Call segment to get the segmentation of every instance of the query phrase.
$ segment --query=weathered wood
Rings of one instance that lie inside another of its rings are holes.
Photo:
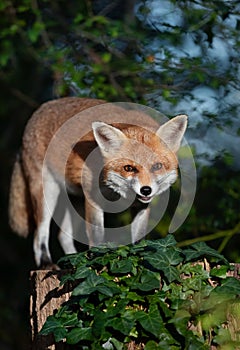
[[[67,345],[63,343],[54,344],[54,340],[53,336],[40,336],[39,333],[48,316],[53,314],[54,311],[58,309],[61,305],[69,299],[71,294],[69,285],[59,287],[60,282],[59,281],[62,275],[66,273],[66,271],[37,270],[39,271],[31,271],[30,274],[31,291],[30,294],[30,319],[32,338],[32,350],[43,350],[48,349],[54,350],[67,349]]]

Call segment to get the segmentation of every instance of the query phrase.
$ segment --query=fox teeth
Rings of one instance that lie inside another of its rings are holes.
[[[146,202],[144,203],[149,202],[152,200],[152,197],[149,197],[137,195],[138,200],[142,201],[140,202]]]

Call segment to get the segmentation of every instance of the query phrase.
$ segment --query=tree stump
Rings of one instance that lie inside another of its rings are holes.
[[[67,345],[62,342],[57,344],[55,344],[53,336],[41,336],[39,333],[48,316],[53,314],[54,311],[58,309],[65,302],[69,299],[71,294],[69,285],[59,287],[60,279],[67,272],[64,271],[38,270],[38,271],[30,271],[30,284],[31,282],[30,290],[30,320],[32,340],[32,350],[43,350],[47,349],[56,350],[68,349]]]

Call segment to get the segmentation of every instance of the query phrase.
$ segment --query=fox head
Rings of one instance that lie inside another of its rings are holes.
[[[149,203],[156,196],[167,190],[177,179],[177,173],[178,163],[176,155],[181,143],[187,124],[187,115],[180,115],[160,126],[155,133],[138,126],[123,124],[119,124],[119,127],[109,125],[103,122],[94,122],[92,125],[94,136],[104,159],[103,177],[105,184],[115,192],[119,193],[122,197],[127,198],[129,193],[133,191],[140,202]]]

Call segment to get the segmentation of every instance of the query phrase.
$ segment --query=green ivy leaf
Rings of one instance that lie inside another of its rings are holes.
[[[121,299],[117,302],[115,299],[108,305],[107,310],[107,314],[109,318],[111,318],[117,316],[119,314],[123,314],[125,310],[126,306],[127,306],[129,301],[128,298],[124,298],[126,299]]]
[[[130,247],[128,246],[121,246],[117,249],[116,253],[123,258],[127,258],[129,254],[130,250]]]
[[[158,344],[154,341],[151,340],[147,342],[144,348],[146,350],[164,350],[162,347],[158,346]]]
[[[215,250],[210,247],[204,242],[198,242],[193,244],[192,244],[190,248],[183,250],[183,253],[186,257],[186,261],[197,259],[203,256],[203,257],[210,256],[208,257],[213,257],[217,259],[217,261],[223,261],[227,264],[228,264],[227,260],[224,257],[224,256],[219,253]]]
[[[76,270],[76,271],[73,276],[73,277],[75,280],[80,279],[87,278],[91,277],[89,276],[93,274],[95,275],[94,271],[92,271],[90,267],[80,265]]]
[[[77,313],[73,313],[69,311],[64,311],[64,307],[56,314],[56,318],[58,318],[61,322],[61,324],[65,327],[72,327],[80,324],[82,323],[81,319],[80,322],[77,315]]]
[[[136,302],[144,302],[145,298],[144,300],[144,297],[139,294],[140,293],[129,291],[131,292],[127,293],[126,298],[128,300]]]
[[[148,253],[144,255],[144,259],[149,263],[156,269],[159,271],[163,271],[166,278],[171,282],[174,280],[178,280],[179,278],[179,272],[175,266],[182,262],[183,258],[182,257],[178,251],[172,248],[165,252],[158,252],[154,254],[148,252]]]
[[[171,324],[172,322],[175,326],[179,334],[187,338],[188,336],[189,331],[188,328],[188,323],[191,317],[191,315],[188,310],[186,310],[183,308],[179,308],[176,312],[175,314],[170,321]]]
[[[159,337],[161,333],[166,332],[166,330],[164,326],[163,321],[157,306],[153,304],[154,305],[151,305],[148,312],[142,311],[138,311],[136,314],[136,318],[137,320],[146,331],[152,333],[155,337]]]
[[[240,295],[240,280],[237,279],[233,277],[228,277],[224,280],[223,281],[221,286],[217,286],[214,291],[218,293],[218,294],[235,295]]]
[[[47,335],[51,333],[53,333],[56,342],[58,342],[62,340],[66,337],[67,331],[67,330],[64,326],[59,319],[55,318],[55,316],[49,316],[46,321],[43,327],[40,332],[40,335]]]
[[[73,274],[71,273],[67,274],[66,275],[64,274],[61,278],[61,280],[60,285],[64,285],[66,283],[70,281],[74,281],[75,279]]]
[[[118,288],[113,284],[114,285],[109,285],[109,282],[108,285],[103,285],[97,286],[96,290],[100,293],[106,296],[111,297],[116,293],[118,292]]]
[[[209,345],[205,344],[204,343],[204,339],[199,337],[197,337],[191,332],[189,332],[187,339],[186,337],[186,342],[185,349],[192,350],[209,350]]]
[[[149,295],[148,294],[147,299],[151,305],[152,304],[158,305],[161,310],[161,314],[163,315],[164,314],[167,318],[171,318],[173,315],[173,313],[167,305],[168,304],[164,303],[165,297],[166,296],[165,292],[159,290],[158,292],[153,294],[154,295]]]
[[[84,295],[89,295],[94,292],[97,291],[97,287],[105,282],[105,279],[102,277],[93,272],[88,277],[88,279],[87,279],[82,282],[73,290],[72,294],[73,296]]]
[[[110,271],[115,274],[119,274],[118,273],[122,274],[126,274],[132,272],[132,261],[130,260],[115,260],[111,262],[110,267]]]
[[[67,335],[66,338],[66,342],[69,344],[76,344],[81,341],[84,340],[92,340],[93,336],[92,333],[92,329],[91,327],[87,327],[85,328],[75,328],[70,331]]]
[[[89,265],[94,266],[105,266],[107,265],[114,260],[118,258],[117,257],[116,253],[112,253],[108,251],[106,251],[105,254],[101,254],[100,256],[94,257],[94,255],[89,263]],[[101,253],[103,253],[102,251]]]
[[[73,254],[69,254],[62,257],[58,260],[58,264],[61,265],[63,265],[65,267],[70,265],[73,267],[75,267],[79,265],[79,264],[83,265],[87,260],[86,256],[86,252],[80,252],[82,253]]]
[[[148,291],[161,288],[160,287],[160,275],[159,273],[148,270],[144,269],[146,270],[143,270],[140,276],[140,283],[136,283],[134,284],[132,289],[138,289],[144,291]]]
[[[175,340],[170,336],[171,337],[166,336],[166,334],[163,334],[162,337],[163,339],[158,343],[152,340],[147,342],[144,348],[144,350],[146,349],[149,350],[179,350],[181,347],[181,345]]]
[[[99,338],[106,338],[106,327],[109,321],[108,316],[106,312],[102,312],[99,308],[96,308],[96,311],[94,319],[93,318],[92,330],[94,337]]]
[[[225,265],[221,265],[223,266],[216,267],[212,269],[211,268],[210,274],[212,277],[216,277],[224,279],[227,275],[227,271],[229,270],[229,267]]]
[[[160,239],[151,241],[149,243],[150,246],[153,246],[157,248],[158,249],[166,251],[168,247],[176,247],[177,243],[173,235],[169,234],[164,238]]]
[[[151,241],[142,240],[141,242],[140,240],[140,242],[136,244],[131,247],[131,253],[134,254],[138,253],[145,252],[147,247],[148,247]]]
[[[179,252],[174,249],[168,249],[168,251],[166,252],[158,252],[155,254],[149,253],[145,255],[145,259],[146,259],[150,262],[154,263],[154,267],[155,267],[161,271],[162,262],[163,264],[164,262],[164,266],[172,265],[175,266],[179,264],[183,261],[183,257],[179,254]]]
[[[124,336],[130,335],[131,331],[134,327],[135,325],[135,321],[126,317],[122,316],[123,317],[114,318],[108,321],[107,326],[111,327],[123,334]]]
[[[117,350],[123,350],[124,344],[116,339],[116,338],[111,337],[110,342],[110,343],[114,345],[114,349]]]

